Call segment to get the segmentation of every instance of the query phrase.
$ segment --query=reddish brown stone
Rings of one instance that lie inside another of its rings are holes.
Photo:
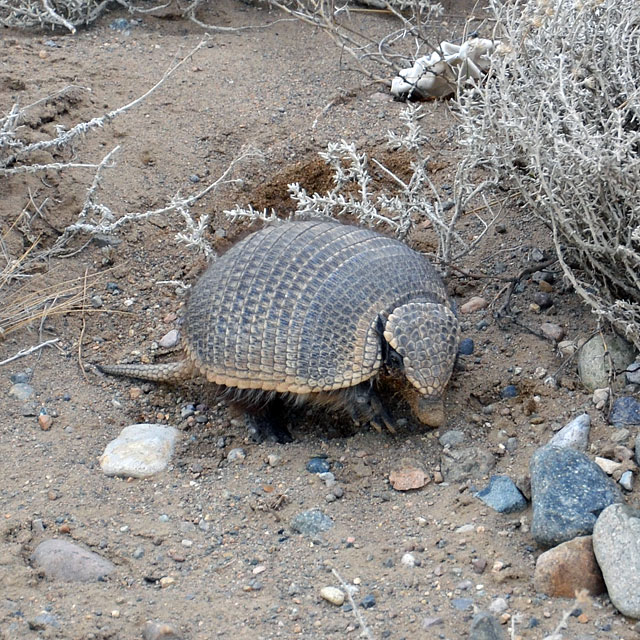
[[[604,593],[606,589],[601,572],[594,555],[591,536],[582,536],[561,544],[541,554],[537,560],[534,577],[534,585],[537,591],[552,597],[561,597],[574,598],[577,591],[585,589],[594,596]]]

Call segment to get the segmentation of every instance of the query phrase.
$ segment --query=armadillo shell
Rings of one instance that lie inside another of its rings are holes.
[[[209,381],[229,387],[304,394],[350,387],[375,376],[381,365],[380,337],[377,329],[378,317],[385,319],[393,309],[411,300],[421,300],[449,305],[447,294],[440,278],[428,260],[402,243],[367,229],[323,221],[298,221],[267,227],[246,237],[213,263],[194,287],[185,318],[185,347],[189,358]]]

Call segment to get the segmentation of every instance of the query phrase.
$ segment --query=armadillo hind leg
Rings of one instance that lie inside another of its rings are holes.
[[[179,382],[190,378],[194,373],[192,364],[186,360],[179,360],[181,361],[156,364],[132,364],[96,365],[101,372],[111,375],[130,377],[144,380],[160,382]]]
[[[245,413],[250,437],[257,443],[268,442],[275,442],[283,444],[294,441],[286,425],[286,409],[284,403],[281,399],[276,397],[272,399],[260,408],[255,407],[249,408],[245,408]]]
[[[396,432],[393,420],[379,396],[368,381],[353,388],[352,394],[347,394],[347,396],[352,395],[350,401],[345,401],[345,407],[355,423],[359,425],[368,423],[380,433],[384,427],[394,435]]]

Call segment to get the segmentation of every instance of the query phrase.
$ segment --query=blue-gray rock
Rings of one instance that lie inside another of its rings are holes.
[[[554,546],[578,536],[591,534],[598,515],[608,506],[621,500],[621,493],[615,482],[606,475],[604,471],[583,453],[570,448],[560,448],[548,445],[538,449],[531,458],[530,467],[533,514],[531,532],[533,537],[539,544],[550,547]]]
[[[28,621],[28,626],[30,630],[39,631],[45,630],[47,626],[56,628],[60,628],[60,624],[54,615],[45,612]]]
[[[626,372],[626,379],[629,384],[636,384],[640,385],[640,362],[636,361],[628,366]]]
[[[472,610],[473,606],[473,600],[469,598],[452,598],[450,602],[453,608],[460,611],[465,611]]]
[[[31,381],[33,374],[33,369],[26,369],[25,371],[16,373],[11,375],[10,379],[13,384],[24,383],[28,383]]]
[[[38,545],[31,557],[31,562],[34,567],[43,571],[46,577],[66,582],[87,582],[102,579],[114,571],[115,567],[110,561],[95,553],[63,539],[48,539]]]
[[[35,392],[32,386],[27,383],[23,382],[18,382],[20,383],[13,384],[9,391],[9,395],[10,395],[23,402],[31,398]]]
[[[504,399],[513,398],[518,395],[518,391],[516,385],[508,385],[500,391],[500,396]]]
[[[128,426],[122,430],[118,438],[109,443],[99,460],[101,468],[106,475],[140,478],[147,477],[165,470],[173,453],[179,433],[177,429],[159,424],[138,424]]]
[[[581,451],[586,451],[588,444],[588,440],[590,429],[591,419],[589,415],[585,413],[574,419],[557,432],[549,442],[550,445],[558,447],[566,447],[575,449]]]
[[[465,437],[464,432],[457,430],[451,430],[446,432],[440,436],[439,441],[440,445],[444,447],[450,447],[455,446],[460,444],[464,441]]]
[[[620,478],[619,483],[624,489],[628,491],[632,491],[633,487],[633,479],[634,481],[633,471],[628,470],[623,472]]]
[[[499,513],[510,513],[522,510],[527,508],[527,501],[511,479],[507,476],[501,476],[497,475],[491,477],[488,486],[474,494],[476,497]]]
[[[610,506],[601,513],[594,528],[593,537],[593,546],[595,555],[603,575],[612,604],[623,614],[636,619],[640,618],[640,513],[623,504],[616,504]]]
[[[305,535],[314,536],[330,529],[333,525],[333,521],[319,509],[313,509],[296,514],[291,522],[290,526],[292,530]]]
[[[474,341],[470,338],[465,338],[460,341],[458,348],[458,353],[461,355],[469,355],[473,354],[474,350]]]
[[[614,402],[609,418],[609,423],[616,427],[636,426],[640,424],[640,401],[632,396],[623,396],[617,398]]]
[[[610,362],[612,360],[614,371],[623,371],[633,362],[635,355],[635,349],[630,343],[615,334],[605,336],[606,348],[600,335],[596,335],[583,345],[578,354],[577,363],[579,375],[585,387],[591,391],[609,386]]]
[[[307,471],[311,473],[317,473],[315,474],[325,473],[329,471],[331,467],[330,463],[326,459],[319,457],[314,457],[309,460],[306,466]]]
[[[374,607],[376,603],[375,598],[372,594],[367,594],[362,600],[360,604],[364,609],[368,609]]]
[[[505,637],[503,629],[499,621],[490,614],[486,612],[479,612],[473,617],[470,630],[469,640],[504,640]]]

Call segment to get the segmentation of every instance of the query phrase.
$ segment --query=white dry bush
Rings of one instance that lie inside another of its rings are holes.
[[[383,226],[391,230],[398,238],[403,239],[416,224],[428,221],[436,234],[438,244],[437,256],[445,272],[469,253],[481,242],[498,215],[485,195],[496,182],[490,178],[477,184],[471,179],[476,163],[471,158],[458,164],[451,201],[444,201],[430,174],[429,143],[420,125],[423,108],[409,103],[401,115],[406,129],[400,133],[388,131],[388,144],[395,151],[405,151],[411,158],[410,177],[405,179],[376,159],[357,149],[355,144],[343,140],[329,145],[326,151],[320,154],[333,171],[334,187],[326,193],[309,193],[297,183],[289,184],[289,190],[296,207],[292,215],[299,218],[349,218],[371,227]],[[240,217],[256,220],[269,221],[275,219],[275,213],[239,207],[224,212],[233,220]],[[466,234],[460,231],[460,220],[467,214],[473,215],[474,223]],[[386,189],[380,187],[380,176],[387,178],[394,187]]]
[[[640,2],[636,0],[530,0],[523,2],[489,0],[497,22],[494,37],[503,43],[494,57],[487,81],[460,95],[459,102],[468,156],[477,160],[501,177],[505,186],[512,187],[529,209],[549,227],[564,275],[601,320],[609,321],[640,348]]]

